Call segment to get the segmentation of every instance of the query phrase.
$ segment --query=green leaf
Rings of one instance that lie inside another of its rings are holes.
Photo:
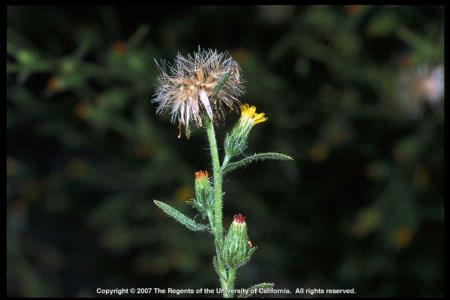
[[[293,158],[287,155],[273,152],[268,152],[266,153],[257,153],[236,162],[230,163],[222,168],[223,175],[238,168],[245,166],[253,162],[271,159],[274,160],[294,160]]]
[[[207,231],[209,228],[209,226],[202,224],[197,223],[193,220],[180,212],[174,208],[160,201],[154,200],[154,203],[164,212],[189,229],[193,231]]]
[[[267,288],[272,288],[274,287],[274,283],[270,283],[264,282],[262,283],[256,284],[246,289],[247,293],[243,293],[238,296],[238,298],[247,298],[252,296],[253,294],[249,292],[254,289]]]

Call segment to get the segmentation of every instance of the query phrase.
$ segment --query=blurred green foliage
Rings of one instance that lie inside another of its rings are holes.
[[[443,63],[443,6],[349,6],[141,7],[7,7],[7,287],[9,296],[95,296],[95,288],[148,287],[196,288],[217,286],[211,260],[213,249],[209,239],[178,226],[153,205],[152,199],[161,199],[188,213],[187,201],[193,196],[194,171],[210,167],[204,132],[196,131],[190,140],[177,139],[177,129],[165,117],[157,116],[151,102],[156,73],[153,59],[173,59],[177,52],[188,53],[200,46],[228,50],[241,65],[248,89],[243,101],[252,103],[269,116],[269,121],[253,130],[248,153],[270,150],[291,154],[297,163],[265,162],[234,173],[225,180],[225,227],[235,212],[247,215],[250,237],[259,250],[241,273],[236,287],[246,287],[255,282],[270,281],[280,288],[354,288],[360,296],[442,296],[444,283],[443,182],[443,100],[437,105],[425,100],[417,80],[406,80],[406,84],[397,84],[404,74],[412,74],[423,64],[432,68]],[[233,113],[217,131],[220,139],[239,117]]]

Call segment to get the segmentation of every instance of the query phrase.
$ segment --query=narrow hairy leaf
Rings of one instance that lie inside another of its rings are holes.
[[[254,289],[267,288],[272,288],[274,287],[274,283],[267,283],[266,282],[262,283],[256,284],[246,289],[247,293],[243,293],[238,296],[238,298],[246,298],[250,297],[255,293],[250,293],[250,291]]]
[[[174,208],[160,201],[154,200],[154,203],[164,212],[189,229],[193,231],[204,231],[209,229],[209,226],[195,222],[195,221],[183,214]]]
[[[229,163],[229,164],[225,166],[222,170],[223,174],[225,174],[236,169],[247,165],[253,162],[271,159],[274,160],[293,160],[293,158],[287,155],[274,152],[268,152],[266,153],[258,153],[254,154],[236,162]]]

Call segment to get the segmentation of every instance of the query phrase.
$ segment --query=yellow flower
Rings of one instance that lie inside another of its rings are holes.
[[[250,132],[253,126],[260,123],[267,121],[268,118],[265,115],[265,113],[256,113],[256,107],[252,105],[246,104],[240,105],[241,112],[241,116],[236,124],[232,130],[230,134],[227,134],[224,144],[225,148],[225,153],[228,158],[241,154],[247,146],[247,140]]]
[[[242,118],[247,122],[249,122],[252,126],[257,124],[260,123],[267,121],[268,119],[265,115],[265,113],[256,113],[256,107],[252,105],[251,107],[249,104],[244,104],[240,106],[241,110],[241,118]]]

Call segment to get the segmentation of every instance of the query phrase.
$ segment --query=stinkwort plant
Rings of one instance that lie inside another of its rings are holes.
[[[215,50],[203,50],[199,47],[198,51],[185,57],[178,54],[173,65],[163,61],[157,65],[160,71],[157,88],[153,101],[158,104],[157,113],[170,114],[172,123],[178,121],[179,139],[184,128],[186,138],[190,137],[191,131],[194,127],[206,129],[212,163],[212,176],[206,171],[195,172],[195,197],[188,202],[203,217],[204,223],[198,222],[165,203],[155,200],[153,201],[161,210],[192,231],[205,231],[213,236],[216,253],[212,261],[218,276],[224,297],[234,297],[235,283],[237,270],[248,262],[257,249],[248,238],[246,219],[241,213],[235,215],[228,231],[223,229],[223,198],[222,183],[223,177],[238,168],[260,160],[272,159],[281,160],[293,160],[290,156],[274,152],[258,153],[239,159],[246,148],[249,135],[253,127],[268,120],[264,113],[256,113],[256,107],[248,104],[240,105],[241,116],[230,132],[226,134],[223,146],[225,156],[220,160],[215,133],[214,125],[223,120],[228,112],[239,107],[239,98],[244,92],[240,67],[234,59],[226,53],[220,53]],[[256,288],[273,288],[273,283],[261,283],[249,288],[247,295]]]

